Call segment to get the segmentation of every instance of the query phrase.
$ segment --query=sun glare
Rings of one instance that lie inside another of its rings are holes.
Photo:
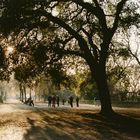
[[[9,46],[8,48],[7,46],[7,51],[8,53],[12,53],[14,49],[13,47]]]
[[[12,46],[8,46],[6,50],[7,50],[7,54],[13,53],[14,49]]]

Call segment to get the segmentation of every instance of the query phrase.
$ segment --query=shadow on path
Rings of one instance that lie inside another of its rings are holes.
[[[29,130],[27,130],[27,132],[24,136],[24,140],[70,140],[73,138],[70,135],[58,129],[52,125],[50,124],[43,126],[37,126],[34,120],[33,120],[29,118],[27,118],[28,122],[31,126]]]
[[[130,117],[117,114],[109,119],[106,118],[97,113],[93,113],[93,111],[89,111],[71,110],[72,109],[62,111],[62,110],[53,109],[51,110],[34,112],[36,113],[42,118],[39,120],[36,118],[33,119],[29,117],[28,116],[27,120],[30,125],[30,127],[26,132],[24,135],[24,140],[139,140],[140,138],[140,120],[134,119]]]

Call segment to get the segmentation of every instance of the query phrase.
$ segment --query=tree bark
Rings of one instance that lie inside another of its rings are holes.
[[[20,94],[20,101],[24,102],[23,101],[23,88],[21,83],[19,84]]]
[[[24,100],[26,103],[26,86],[24,85],[23,87],[25,100]]]
[[[31,86],[30,88],[30,99],[31,97]]]
[[[21,96],[21,100],[23,103],[23,90],[22,88]]]
[[[108,116],[114,113],[113,109],[112,111],[112,106],[111,101],[110,94],[108,86],[106,73],[105,66],[101,66],[94,68],[94,71],[92,71],[93,78],[94,78],[97,85],[98,90],[99,94],[99,96],[101,104],[101,114],[106,115],[104,116]]]
[[[20,101],[22,101],[22,89],[21,84],[19,84],[20,96]]]

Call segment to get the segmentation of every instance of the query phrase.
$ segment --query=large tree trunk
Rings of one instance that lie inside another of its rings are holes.
[[[93,78],[94,78],[97,85],[98,90],[99,92],[99,96],[101,104],[101,113],[106,116],[107,116],[114,113],[112,109],[110,94],[108,86],[106,73],[104,65],[103,67],[98,67],[93,69],[95,70],[92,72]]]

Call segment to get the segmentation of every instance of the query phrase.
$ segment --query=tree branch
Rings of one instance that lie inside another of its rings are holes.
[[[113,25],[112,30],[112,34],[114,34],[118,26],[118,21],[119,23],[120,16],[119,16],[123,8],[125,3],[126,3],[127,0],[122,0],[118,3],[116,11],[116,15]]]
[[[98,18],[100,26],[101,26],[102,30],[104,35],[106,35],[106,31],[108,30],[106,22],[106,18],[104,17],[106,17],[103,10],[100,6],[97,0],[93,0],[95,4],[96,7],[95,8],[92,4],[85,2],[77,0],[71,0],[74,2],[77,4],[78,4],[84,8],[89,12],[93,14]]]
[[[83,33],[84,32],[88,39],[90,46],[91,46],[91,50],[93,53],[96,61],[98,61],[98,56],[99,58],[98,53],[99,55],[99,50],[95,44],[93,42],[92,38],[92,34],[88,33],[85,29],[82,28]]]

